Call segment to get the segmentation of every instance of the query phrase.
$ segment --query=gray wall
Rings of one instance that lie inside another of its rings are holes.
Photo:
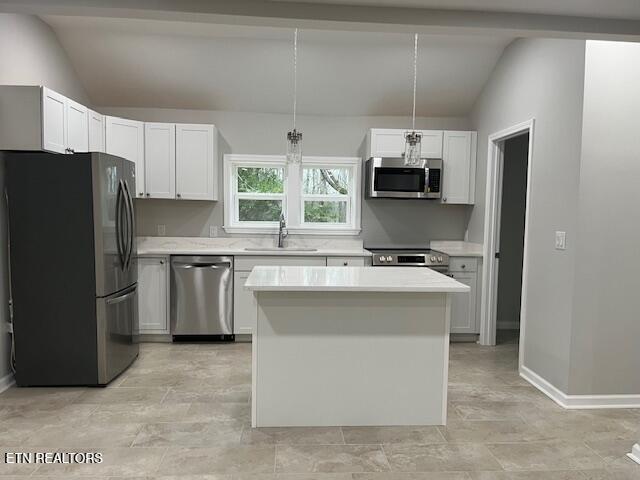
[[[573,294],[574,306],[571,345],[571,366],[568,394],[640,394],[640,298],[638,294],[640,265],[640,150],[638,114],[640,103],[640,44],[588,41],[586,49],[586,62],[581,170],[580,175],[578,242],[576,246],[576,276]]]
[[[507,47],[473,109],[470,119],[472,128],[478,130],[478,160],[476,186],[476,204],[469,223],[469,240],[479,242],[483,240],[488,135],[535,117],[535,126],[531,180],[531,228],[530,232],[526,330],[524,349],[524,365],[566,392],[568,385],[574,271],[577,206],[580,160],[585,42],[576,40],[519,39]],[[554,233],[557,229],[567,231],[567,251],[554,250]]]
[[[44,85],[83,104],[90,104],[89,99],[72,66],[66,53],[62,48],[56,36],[49,26],[35,16],[25,15],[0,14],[0,84],[13,85]]]
[[[362,209],[362,237],[366,244],[409,243],[425,243],[433,239],[463,239],[471,207],[439,204],[428,201],[404,201],[377,199],[364,201]],[[285,134],[291,127],[290,115],[235,112],[161,109],[97,107],[100,112],[144,121],[210,123],[217,125],[222,137],[223,153],[266,154],[282,154],[285,149]],[[355,117],[301,116],[298,120],[298,127],[304,134],[304,153],[311,155],[350,156],[364,156],[364,138],[368,129],[373,127],[406,128],[410,119],[402,117]],[[166,224],[166,235],[195,236],[209,236],[209,225],[221,226],[223,222],[223,201],[209,202],[157,200],[138,200],[136,204],[138,215],[138,233],[142,235],[157,235],[157,224]],[[434,129],[468,129],[468,121],[463,118],[418,118],[417,128]],[[222,162],[220,162],[220,185],[222,189]]]
[[[67,57],[50,27],[36,17],[19,15],[0,14],[0,84],[31,85],[46,85],[57,91],[78,101],[88,103],[87,95],[79,82]],[[9,337],[6,331],[6,323],[8,319],[7,299],[8,295],[6,220],[5,203],[3,199],[0,203],[0,380],[10,373],[9,362]],[[4,162],[0,156],[0,192],[4,192]]]
[[[508,140],[504,143],[504,160],[500,228],[500,254],[497,305],[497,328],[519,328],[521,302],[521,287],[526,199],[528,155],[529,136],[525,134]]]

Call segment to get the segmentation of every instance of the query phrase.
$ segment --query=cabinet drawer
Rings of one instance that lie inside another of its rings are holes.
[[[235,256],[235,271],[251,271],[256,266],[326,266],[326,257],[298,256]]]
[[[365,266],[365,257],[327,257],[327,266]]]
[[[478,260],[472,257],[450,257],[449,270],[451,272],[476,272]]]

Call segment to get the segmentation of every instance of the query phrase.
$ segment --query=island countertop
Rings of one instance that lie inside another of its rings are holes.
[[[379,292],[408,292],[447,293],[470,292],[470,287],[428,268],[420,267],[347,267],[299,266],[258,266],[254,267],[245,284],[246,289],[256,291],[304,291]]]

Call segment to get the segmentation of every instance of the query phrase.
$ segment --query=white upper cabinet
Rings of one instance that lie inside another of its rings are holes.
[[[176,168],[175,172],[176,184],[176,198],[198,200],[217,200],[217,147],[216,130],[213,125],[185,124],[176,124]]]
[[[65,104],[67,99],[62,95],[47,88],[42,88],[42,148],[45,150],[60,153],[68,153],[68,148],[66,142],[66,137],[65,132],[67,111]]]
[[[137,121],[108,116],[105,116],[105,149],[106,153],[122,157],[135,163],[136,187],[136,196],[141,198],[145,196],[144,145],[144,123]]]
[[[72,100],[67,99],[65,107],[66,109],[66,144],[71,153],[88,152],[89,148],[88,108]]]
[[[443,150],[443,131],[427,130],[422,130],[421,149],[421,156],[424,158],[442,158]]]
[[[367,148],[368,157],[400,157],[404,154],[405,146],[405,137],[406,129],[370,129]],[[443,138],[443,130],[417,130],[422,133],[421,148],[421,156],[425,158],[442,158]]]
[[[175,124],[163,123],[145,123],[145,184],[146,190],[145,195],[149,198],[159,198],[168,199],[175,198],[176,150],[175,146],[176,132],[176,128]]]
[[[88,151],[88,111],[86,107],[43,86],[42,91],[42,146],[43,150],[61,153],[76,153]]]
[[[89,133],[88,137],[89,143],[89,152],[105,152],[105,135],[104,116],[94,111],[90,110],[88,111]]]
[[[475,200],[475,184],[476,150],[477,136],[476,132],[462,131],[445,131],[443,146],[443,175],[442,202],[449,204],[473,204]]]

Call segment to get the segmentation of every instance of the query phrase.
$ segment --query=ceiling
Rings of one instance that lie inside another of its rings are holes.
[[[339,5],[370,6],[382,7],[440,9],[492,12],[500,12],[587,17],[629,19],[640,19],[640,1],[636,0],[272,0],[278,2],[291,2]]]
[[[150,20],[89,17],[43,16],[43,20],[55,30],[94,106],[122,106],[289,113],[292,105],[292,30],[284,28]],[[299,36],[298,87],[298,113],[315,115],[410,115],[413,60],[412,34],[302,30]],[[458,116],[467,114],[481,91],[503,50],[514,39],[506,36],[454,36],[430,34],[420,36],[417,111],[418,116]]]

